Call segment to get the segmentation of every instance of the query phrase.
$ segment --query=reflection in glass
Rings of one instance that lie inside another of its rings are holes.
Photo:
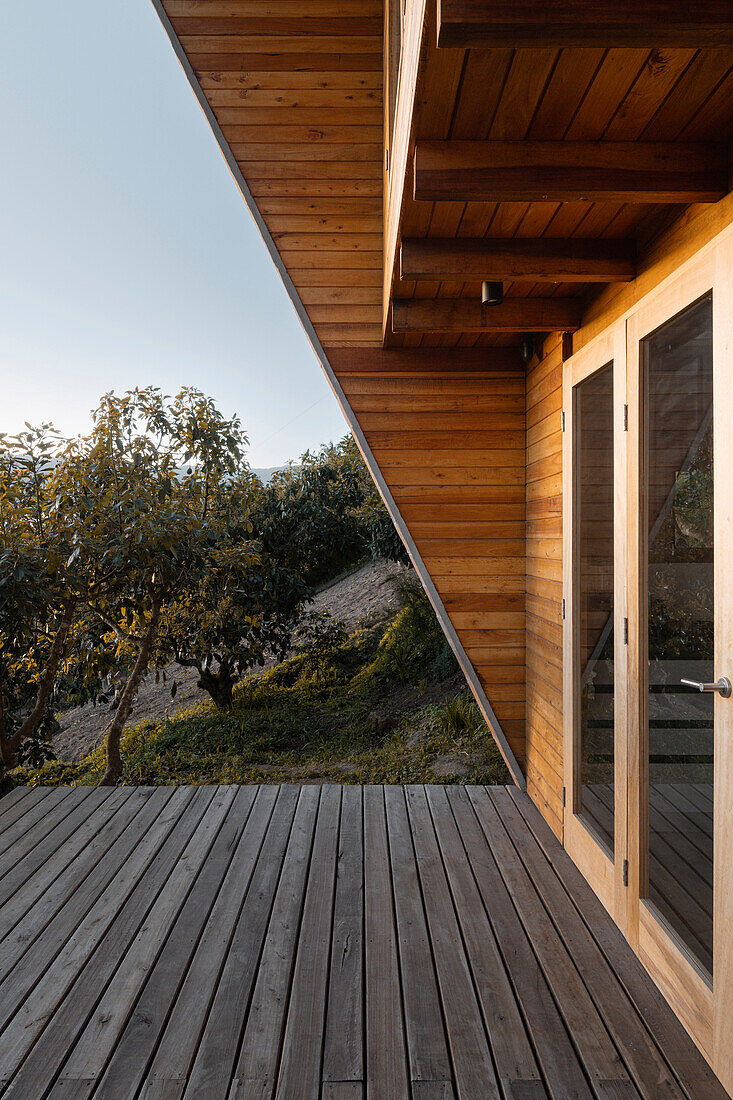
[[[713,432],[712,301],[709,295],[658,329],[641,343],[646,415],[645,455],[648,672],[648,781],[649,815],[647,895],[703,967],[712,974],[713,696],[680,685],[681,678],[710,682],[714,679],[713,520]]]
[[[576,671],[579,706],[580,812],[612,853],[614,842],[614,643],[613,620],[614,570],[614,456],[613,423],[613,366],[612,362],[575,387],[576,475],[577,603],[578,666]]]

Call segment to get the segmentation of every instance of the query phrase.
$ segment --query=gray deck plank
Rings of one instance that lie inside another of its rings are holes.
[[[505,1092],[516,1089],[519,1083],[542,1082],[517,1000],[477,886],[444,787],[428,786],[427,796],[443,858],[444,867],[452,890],[469,960],[498,1074]]]
[[[22,839],[15,864],[0,841],[1,864],[11,876],[38,856],[37,867],[17,885],[3,912],[20,914],[0,956],[0,1097],[4,1100],[352,1100],[689,1100],[724,1100],[725,1093],[619,932],[525,794],[497,788],[264,786],[259,788],[159,788],[69,792],[66,814],[64,793],[26,791],[10,804],[7,836]],[[688,801],[658,792],[659,825],[683,815],[694,851],[707,840],[695,822],[704,798],[692,789]]]
[[[9,868],[18,866],[23,860],[28,858],[40,841],[46,839],[58,829],[58,825],[82,802],[95,792],[95,788],[89,787],[69,790],[65,788],[57,788],[58,795],[56,799],[47,798],[42,800],[17,823],[24,828],[22,833],[7,836],[0,854],[0,879],[7,874]]]
[[[92,1076],[99,1081],[99,1089],[108,1100],[124,1100],[137,1091],[179,990],[210,914],[227,880],[231,863],[246,827],[255,797],[253,787],[240,787],[235,790],[217,834],[200,866],[184,904],[172,921],[164,915],[161,919],[161,928],[165,941],[153,965],[144,973],[142,989],[132,1012],[123,1024],[105,1067],[100,1056]],[[93,1091],[85,1086],[77,1089],[78,1100],[85,1100]],[[95,1046],[95,1057],[99,1046],[110,1048],[110,1043]],[[87,1066],[84,1078],[90,1073]],[[102,1003],[100,1012],[106,1011]]]
[[[727,1094],[637,957],[631,951],[622,934],[569,856],[560,846],[551,830],[529,798],[521,792],[511,790],[510,793],[537,841],[541,846],[567,893],[569,904],[576,908],[604,954],[620,983],[624,986],[640,1017],[690,1098],[704,1098],[708,1100],[725,1100]]]
[[[488,839],[482,830],[469,797],[469,788],[447,788],[448,798],[473,871],[478,888],[506,968],[516,992],[545,1083],[553,1100],[590,1100],[592,1093],[545,977],[532,948],[532,942],[515,909],[510,892],[497,867]]]
[[[120,893],[109,888],[94,906],[5,1031],[0,1058],[0,1081],[17,1073],[8,1091],[9,1096],[25,1100],[32,1095],[39,1100],[50,1083],[49,1078],[63,1063],[157,896],[203,816],[214,794],[212,789],[200,788],[191,792],[183,791],[170,810],[176,825],[175,830],[167,830],[161,847],[157,834],[143,838],[132,857],[142,852],[144,863],[137,866],[129,861],[122,870],[123,880]],[[165,812],[160,816],[167,825]]]
[[[280,1050],[288,1005],[288,1000],[318,810],[319,792],[315,787],[306,787],[300,797],[262,951],[256,980],[230,1094],[234,1097],[254,1092],[258,1095],[272,1095],[277,1080]]]
[[[521,853],[523,862],[558,932],[562,937],[577,968],[588,976],[586,984],[593,999],[633,1080],[643,1094],[653,1092],[662,1100],[675,1100],[679,1095],[679,1088],[656,1046],[640,1027],[631,1002],[577,912],[567,905],[567,898],[559,881],[533,837],[527,837],[525,824],[508,791],[500,790],[490,794],[505,829]]]
[[[522,921],[530,936],[533,948],[588,1074],[592,1086],[600,1100],[617,1091],[633,1097],[638,1094],[598,1011],[545,909],[533,883],[504,828],[488,793],[483,788],[469,788],[469,795],[491,847],[493,854]]]
[[[257,788],[257,797],[222,887],[175,1002],[161,1039],[147,1072],[141,1094],[144,1100],[182,1096],[230,945],[254,872],[271,818],[278,791],[273,785]]]
[[[364,895],[363,796],[361,787],[345,786],[343,790],[336,881],[336,887],[324,1050],[323,1081],[335,1083],[362,1082],[364,1078],[363,1021],[363,947]]]
[[[45,787],[40,786],[31,788],[16,788],[26,795],[22,799],[12,802],[6,809],[5,804],[15,791],[0,801],[0,851],[4,851],[33,824],[43,816],[60,801],[69,795],[71,788],[65,787]]]
[[[84,916],[88,907],[87,898],[96,899],[97,894],[90,893],[87,880],[96,881],[93,872],[100,860],[104,859],[115,840],[141,810],[146,810],[150,825],[159,812],[144,790],[135,795],[120,789],[96,811],[90,823],[96,829],[90,841],[85,844],[64,873],[59,875],[17,922],[3,939],[3,950],[0,956],[0,990],[6,990],[5,981],[18,962],[31,950],[31,973],[39,979],[62,945]],[[3,1025],[3,1014],[7,1005],[7,994],[0,993],[0,1030]]]
[[[393,896],[391,883],[392,879],[383,787],[368,786],[364,788],[365,990],[366,1066],[367,1100],[401,1100],[409,1094],[401,987]]]
[[[50,858],[68,837],[73,838],[77,825],[110,795],[110,789],[84,788],[78,796],[60,799],[48,810],[46,799],[28,815],[33,817],[37,809],[42,816],[23,835],[10,842],[0,858],[0,908],[19,887]]]
[[[88,1094],[82,1082],[100,1079],[110,1052],[118,1041],[143,983],[154,969],[167,941],[167,936],[193,889],[203,867],[211,866],[215,877],[219,875],[218,842],[226,819],[236,795],[234,787],[218,787],[200,823],[158,894],[138,933],[126,949],[83,1031],[77,1039],[61,1074],[61,1080],[78,1082],[77,1100]]]
[[[79,855],[104,821],[105,815],[104,806],[112,794],[112,788],[96,789],[75,807],[53,832],[39,842],[31,853],[6,873],[0,886],[0,938],[4,938],[17,924],[23,915],[40,898]],[[113,806],[117,805],[121,795],[115,795]]]
[[[252,991],[256,980],[260,956],[300,794],[298,788],[282,787],[279,792],[278,799],[237,927],[225,963],[185,1093],[186,1100],[225,1100],[228,1093]]]
[[[185,801],[180,792],[170,800],[171,809],[164,810],[149,797],[129,827],[118,837],[116,828],[103,838],[111,843],[103,858],[50,923],[41,929],[32,950],[24,953],[0,986],[0,1029],[4,1029],[36,985],[42,987],[36,1003],[51,1008],[52,996],[48,987],[49,973],[63,969],[69,983],[78,973],[107,926],[109,913],[123,905],[158,845],[162,844],[180,813]]]
[[[452,1069],[444,1027],[436,974],[424,909],[403,787],[386,787],[385,794],[397,925],[408,1055],[412,1083],[439,1085],[448,1096],[453,1096]]]
[[[17,786],[6,792],[0,799],[0,834],[3,830],[6,817],[10,820],[10,810],[28,795],[31,791],[37,789],[29,786]]]
[[[499,1086],[457,919],[423,787],[409,786],[406,790],[407,805],[435,963],[458,1095],[463,1100],[478,1096],[491,1100],[501,1100]]]
[[[333,912],[335,878],[341,803],[341,787],[329,785],[322,788],[312,852],[284,1037],[276,1096],[281,1100],[318,1100],[321,1091],[322,1057]]]

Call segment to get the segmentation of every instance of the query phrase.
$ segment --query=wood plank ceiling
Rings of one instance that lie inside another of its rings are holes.
[[[323,344],[353,347],[381,343],[383,114],[382,109],[382,0],[305,0],[164,0],[163,6]]]
[[[709,27],[685,25],[680,14],[673,45],[656,45],[643,16],[651,0],[630,6],[641,11],[633,45],[612,45],[613,29],[606,28],[608,41],[582,42],[583,16],[566,19],[563,4],[489,3],[478,0],[454,0],[442,6],[441,42],[492,42],[491,48],[439,48],[435,4],[427,0],[408,149],[403,180],[390,182],[401,201],[390,214],[398,223],[396,232],[386,231],[385,338],[388,345],[460,347],[513,343],[523,330],[518,306],[515,334],[491,330],[499,315],[484,311],[484,325],[479,325],[481,279],[504,278],[504,294],[510,298],[576,298],[580,311],[610,274],[599,270],[589,252],[588,279],[582,282],[583,263],[576,263],[570,280],[551,263],[543,270],[548,247],[564,258],[563,242],[578,242],[570,260],[594,241],[611,241],[609,259],[641,249],[693,201],[714,201],[728,190],[726,144],[733,135],[733,56],[730,7],[713,3],[705,6],[708,18],[718,17],[719,34],[712,46]],[[715,161],[715,180],[709,194],[686,192],[679,176],[665,195],[665,171],[675,163],[696,172]],[[553,11],[565,19],[562,41],[580,40],[582,45],[547,45],[546,30]],[[630,142],[637,147],[636,162],[652,170],[611,180],[613,166],[635,162]],[[525,250],[509,263],[499,247],[506,240],[523,241]],[[431,322],[429,311],[392,303],[425,298],[436,306]],[[496,46],[508,32],[502,22],[516,25],[515,45]],[[435,242],[421,265],[417,246],[425,238]],[[481,257],[469,270],[455,262],[465,245],[465,258]],[[575,181],[561,166],[577,163]],[[532,306],[524,330],[536,328]],[[408,16],[422,6],[417,0],[408,7]],[[523,278],[521,257],[531,259]],[[597,32],[595,12],[586,24]],[[608,168],[593,174],[594,163]],[[400,271],[400,242],[405,243]],[[470,299],[470,311],[458,302]],[[404,324],[412,309],[413,325]],[[685,151],[677,143],[694,143]],[[471,32],[473,19],[481,32]]]
[[[719,23],[718,46],[699,19],[695,28],[671,7],[665,46],[647,42],[649,0],[624,21],[631,45],[588,44],[574,31],[582,46],[541,46],[549,13],[533,14],[536,5],[493,5],[457,0],[441,9],[440,43],[479,43],[471,48],[440,48],[435,0],[407,3],[403,39],[408,43],[410,18],[418,18],[415,94],[399,209],[387,212],[399,222],[388,256],[387,297],[382,301],[383,65],[383,0],[310,0],[304,7],[293,0],[162,0],[162,4],[324,346],[379,346],[384,323],[387,344],[461,346],[515,342],[523,330],[574,328],[599,275],[591,256],[583,283],[582,250],[598,239],[614,240],[627,255],[692,201],[716,201],[728,188],[725,143],[733,121],[733,56],[731,20],[713,0],[698,14]],[[448,261],[436,269],[436,253],[417,279],[400,275],[400,244],[427,238],[442,244],[466,242],[468,255],[485,241],[490,254],[505,240],[576,242],[574,276],[562,281],[562,271],[527,252],[513,266],[463,273]],[[502,276],[506,297],[575,299],[575,307],[528,307],[524,326],[521,306],[509,307],[510,321],[480,308],[480,279]],[[414,299],[447,299],[434,310],[390,305]],[[518,45],[500,46],[514,23]],[[571,35],[574,22],[563,15],[563,41]],[[619,39],[620,27],[607,25],[608,43]]]

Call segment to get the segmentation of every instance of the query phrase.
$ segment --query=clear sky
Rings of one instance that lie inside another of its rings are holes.
[[[87,430],[90,410],[105,390],[155,384],[170,394],[186,384],[212,394],[224,413],[238,412],[251,439],[250,460],[254,467],[276,466],[312,447],[344,436],[347,427],[270,259],[149,0],[64,0],[26,0],[0,4],[0,366],[1,373],[0,430],[14,433],[27,421],[51,420],[68,434]]]

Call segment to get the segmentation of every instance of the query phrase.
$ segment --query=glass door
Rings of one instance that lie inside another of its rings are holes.
[[[646,489],[642,505],[642,565],[645,595],[642,611],[643,773],[645,806],[642,895],[660,921],[670,928],[710,981],[713,973],[713,862],[714,692],[699,688],[714,681],[714,519],[712,290],[641,339],[639,351],[643,408],[641,472]]]
[[[570,854],[616,921],[733,1096],[733,689],[733,453],[733,227],[564,364],[563,506],[564,510],[564,842]]]
[[[727,1048],[732,1059],[733,892],[731,823],[733,819],[733,701],[729,677],[733,677],[733,582],[733,510],[728,489],[733,471],[733,402],[730,385],[732,336],[730,288],[731,245],[719,244],[629,317],[627,328],[629,429],[628,450],[628,502],[629,730],[627,930],[642,959],[718,1072],[725,1073],[715,1051]]]
[[[625,415],[626,365],[623,326],[589,345],[566,363],[564,389],[565,552],[565,679],[564,700],[566,718],[565,775],[565,845],[610,912],[624,925],[625,901],[623,890],[626,833],[625,572],[625,522],[622,491],[625,478]]]

